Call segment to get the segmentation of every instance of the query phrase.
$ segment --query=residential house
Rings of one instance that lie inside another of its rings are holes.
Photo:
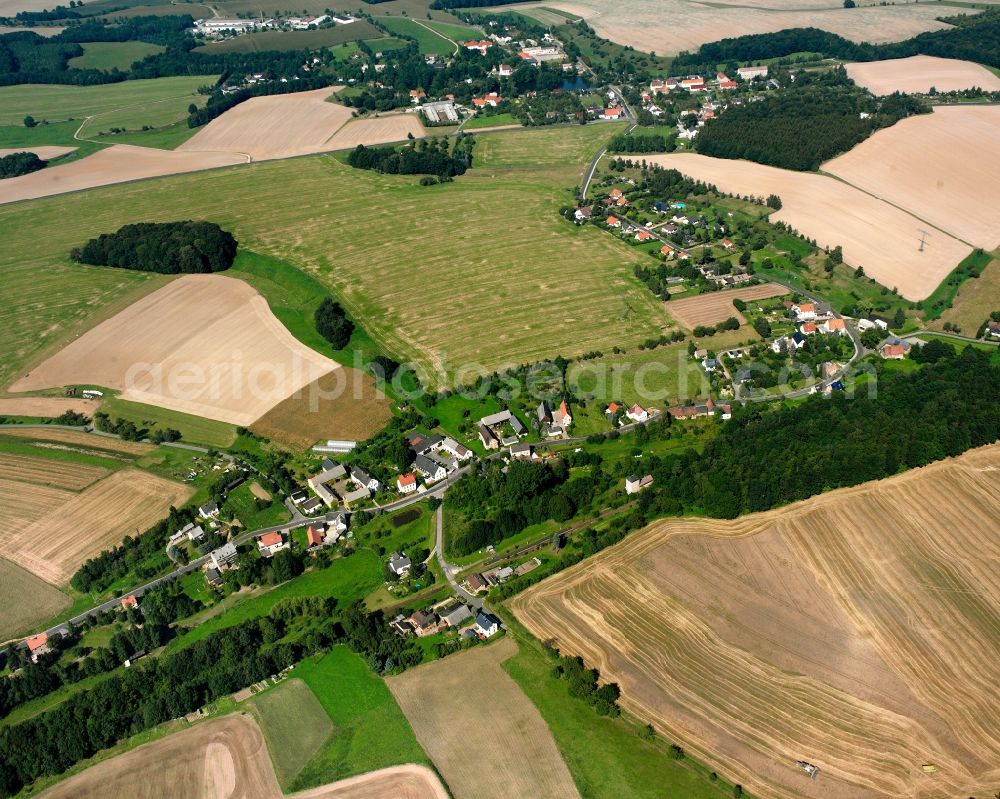
[[[213,568],[220,571],[225,567],[234,563],[238,555],[238,553],[235,545],[231,543],[227,543],[215,550],[211,553],[210,560]]]
[[[328,535],[332,534],[335,542],[348,528],[348,514],[343,511],[335,511],[326,514],[324,521]]]
[[[136,597],[134,594],[125,597],[121,599],[121,606],[124,610],[128,610],[130,608],[139,609],[139,605]]]
[[[350,469],[349,480],[360,488],[364,488],[373,493],[377,493],[380,489],[381,485],[379,481],[360,466],[352,465]]]
[[[989,319],[985,333],[988,338],[1000,338],[1000,322],[991,320]]]
[[[42,632],[26,639],[26,646],[33,663],[37,663],[38,657],[51,651],[47,645],[48,637],[46,632]]]
[[[610,422],[614,423],[621,409],[621,405],[616,402],[610,402],[605,411],[605,415]]]
[[[609,194],[609,199],[616,203],[625,197],[622,191],[618,188],[614,188]]]
[[[821,326],[823,331],[828,334],[844,335],[847,332],[844,320],[840,318],[832,318],[825,321]]]
[[[439,614],[441,620],[451,627],[457,627],[463,622],[474,616],[467,606],[463,604],[456,604],[441,611]]]
[[[631,420],[632,422],[641,423],[648,421],[649,417],[648,411],[637,404],[632,405],[626,413],[627,418]]]
[[[704,348],[696,349],[693,355],[694,359],[699,361],[705,359],[708,355],[708,350]]]
[[[806,336],[815,334],[818,329],[816,324],[812,322],[808,322],[800,326],[799,332]]]
[[[473,453],[466,447],[450,437],[445,437],[441,443],[441,448],[452,455],[458,461],[463,461],[471,458]]]
[[[538,406],[536,410],[536,414],[541,427],[552,423],[553,419],[551,409],[548,403],[543,400]]]
[[[622,224],[620,220],[614,215],[609,215],[605,221],[608,227],[615,228],[620,228]]]
[[[412,624],[400,613],[389,622],[390,628],[398,635],[402,637],[406,637],[414,631]]]
[[[416,456],[413,466],[415,470],[424,476],[428,481],[432,482],[443,479],[447,476],[447,471],[444,466],[421,454]]]
[[[401,553],[393,553],[388,561],[389,568],[395,575],[402,577],[410,572],[412,565],[410,558]]]
[[[403,494],[410,494],[417,490],[417,479],[415,474],[413,472],[401,475],[397,479],[397,490]]]
[[[326,539],[326,531],[323,526],[311,525],[307,529],[307,546],[310,548],[324,546]]]
[[[592,216],[592,208],[589,206],[577,208],[574,214],[574,220],[578,223],[584,223],[590,220]]]
[[[523,443],[510,446],[510,454],[512,458],[523,460],[531,460],[534,456],[534,449],[531,444]]]
[[[468,50],[473,50],[478,51],[481,55],[485,55],[487,51],[494,44],[488,40],[471,40],[464,43],[464,47]]]
[[[730,239],[724,238],[721,242],[722,247],[727,251],[731,250],[735,247],[735,243]]]
[[[679,80],[679,87],[690,92],[702,91],[706,89],[706,86],[703,78],[694,76]]]
[[[636,232],[634,239],[641,242],[651,241],[654,237],[650,232],[646,230],[641,229]]]
[[[890,337],[878,346],[878,351],[881,357],[885,359],[896,360],[904,359],[910,350],[911,345],[904,340],[894,337]]]
[[[218,569],[210,566],[205,572],[205,579],[209,586],[216,587],[222,584],[222,580],[221,575]]]
[[[481,573],[473,573],[464,582],[465,586],[470,593],[475,594],[479,593],[481,591],[488,589],[489,584],[485,578]]]
[[[718,88],[724,90],[731,90],[737,88],[738,84],[727,76],[724,72],[718,72],[716,78],[716,83]]]
[[[646,475],[642,477],[631,475],[625,479],[625,492],[630,495],[638,492],[653,484],[653,479],[652,475]]]
[[[817,317],[816,306],[812,303],[799,303],[791,305],[791,309],[798,321],[802,321],[815,319]]]
[[[301,503],[299,506],[303,514],[307,515],[311,515],[319,511],[323,507],[325,503],[320,497],[316,496],[308,499]]]
[[[622,118],[624,114],[624,110],[620,107],[614,107],[610,108],[605,108],[599,116],[600,119],[609,120],[617,120]]]
[[[501,623],[497,617],[482,609],[476,616],[475,626],[480,635],[487,638],[491,637],[499,631]]]
[[[475,107],[481,109],[487,106],[496,107],[503,102],[503,98],[495,92],[491,92],[484,96],[479,98],[473,98],[472,102]]]
[[[500,64],[498,68],[498,73],[500,77],[510,77],[513,73],[513,67],[509,65],[505,64]]]
[[[284,539],[280,532],[269,532],[259,537],[257,543],[260,553],[264,557],[270,557],[280,551],[289,547],[289,545]]]
[[[760,66],[741,67],[737,69],[737,73],[738,77],[746,82],[758,77],[767,77],[768,73],[768,65],[762,65]]]
[[[205,533],[204,529],[199,525],[191,523],[185,527],[183,531],[189,541],[195,542],[200,540],[204,537]]]
[[[728,403],[724,403],[719,406],[720,411],[719,415],[722,420],[728,420],[732,418],[732,406]]]
[[[438,626],[438,620],[436,615],[431,612],[421,610],[417,610],[410,616],[408,620],[414,632],[419,638],[437,632]]]
[[[654,212],[658,214],[666,214],[669,210],[669,206],[665,203],[661,201],[654,202],[652,207]]]
[[[411,103],[416,104],[420,104],[420,102],[426,98],[426,94],[423,90],[418,88],[409,91]]]
[[[483,424],[478,424],[478,436],[482,444],[487,450],[499,448],[499,440],[492,430]]]
[[[213,519],[219,517],[219,507],[217,503],[213,501],[209,501],[199,507],[198,511],[200,516],[205,519]]]
[[[557,409],[552,414],[552,420],[554,424],[566,429],[572,424],[572,416],[565,400],[563,400]]]

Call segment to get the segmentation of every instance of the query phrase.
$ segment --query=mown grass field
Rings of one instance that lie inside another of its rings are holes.
[[[422,188],[416,176],[387,176],[349,168],[334,157],[295,159],[111,187],[0,208],[0,272],[14,323],[0,332],[0,344],[16,355],[3,363],[5,384],[41,357],[45,342],[84,331],[113,304],[162,285],[163,278],[71,265],[67,256],[70,248],[130,221],[189,218],[195,196],[200,218],[213,220],[234,233],[243,248],[276,257],[306,272],[333,293],[387,353],[417,363],[433,381],[446,381],[460,364],[480,363],[487,368],[634,344],[661,333],[669,321],[659,301],[633,278],[630,249],[594,228],[578,228],[558,216],[590,157],[620,126],[597,125],[539,131],[515,131],[479,135],[475,168],[452,183]]]
[[[110,71],[115,68],[125,71],[135,62],[148,56],[163,52],[166,48],[160,45],[136,41],[128,42],[95,42],[83,44],[84,54],[69,60],[69,67],[77,69],[96,69],[106,71]]]
[[[508,113],[502,113],[491,115],[477,115],[467,120],[463,126],[463,130],[473,130],[481,128],[487,128],[506,125],[520,125],[520,120],[512,114]]]
[[[107,394],[100,409],[112,416],[132,421],[139,427],[154,429],[172,428],[180,431],[184,442],[218,448],[226,448],[234,442],[236,435],[235,425],[200,417],[173,410],[121,399]]]
[[[311,761],[301,771],[291,788],[299,790],[324,784],[334,780],[402,763],[430,764],[418,742],[412,729],[383,681],[372,673],[363,659],[344,647],[337,646],[323,656],[310,658],[297,665],[293,674],[311,688],[333,725],[333,733]]]
[[[33,631],[37,626],[58,613],[70,604],[70,597],[19,566],[0,557],[0,604],[5,609],[0,616],[0,642],[18,635]]]
[[[482,31],[467,25],[458,25],[432,20],[424,20],[425,24],[429,27],[460,44],[471,39],[478,39],[482,37]]]
[[[184,116],[190,103],[204,103],[205,97],[196,93],[199,87],[214,83],[215,76],[181,76],[144,80],[138,80],[94,86],[72,86],[27,84],[0,88],[0,125],[21,125],[26,115],[32,115],[36,120],[61,121],[95,115],[100,117],[91,124],[104,128],[113,126],[136,129],[145,124],[156,126],[164,125]]]
[[[437,33],[410,19],[399,17],[379,17],[378,22],[393,33],[410,37],[415,39],[422,54],[451,55],[456,49],[456,44],[444,33]]]
[[[335,25],[334,27],[300,31],[266,31],[258,33],[246,34],[199,46],[195,51],[207,53],[242,53],[272,51],[293,51],[333,46],[364,39],[374,39],[380,36],[380,31],[365,20],[358,20],[348,25]]]
[[[308,685],[300,679],[293,678],[254,698],[251,702],[263,733],[279,784],[287,791],[301,771],[326,742],[333,730],[332,722]]]

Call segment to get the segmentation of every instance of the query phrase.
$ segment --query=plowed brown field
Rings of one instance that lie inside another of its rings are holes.
[[[102,799],[127,796],[131,799],[282,799],[283,795],[276,780],[260,729],[248,714],[227,716],[200,724],[97,764],[44,792],[45,799]],[[433,772],[423,766],[401,765],[362,775],[292,795],[289,799],[447,799],[448,795]]]
[[[122,398],[234,424],[247,426],[294,392],[335,369],[339,365],[299,343],[274,316],[263,297],[243,281],[219,275],[187,275],[172,282],[87,332],[11,386],[11,391],[25,391],[82,383],[96,384],[119,390]]]
[[[1000,729],[996,688],[1000,680],[1000,448],[994,445],[884,481],[836,491],[782,509],[729,521],[677,519],[659,521],[615,546],[514,598],[514,613],[538,638],[554,638],[563,652],[581,655],[622,687],[624,707],[756,794],[769,797],[918,797],[932,799],[992,793],[1000,780]],[[820,766],[815,782],[795,766],[800,759]],[[937,773],[923,773],[924,764],[934,764]]]
[[[667,305],[667,311],[684,326],[690,329],[699,326],[713,325],[730,317],[735,317],[743,324],[746,320],[733,305],[733,299],[758,300],[779,296],[789,293],[785,287],[774,283],[767,283],[761,285],[738,289],[715,292],[671,301]]]
[[[887,95],[895,92],[912,93],[927,93],[932,87],[941,92],[946,92],[978,87],[988,91],[1000,90],[1000,78],[981,65],[969,61],[921,55],[906,58],[847,64],[846,69],[850,78],[876,95]]]

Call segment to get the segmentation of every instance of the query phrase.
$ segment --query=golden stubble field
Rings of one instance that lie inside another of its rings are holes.
[[[741,160],[718,159],[693,153],[646,156],[647,161],[678,170],[691,177],[717,186],[723,192],[764,197],[774,192],[782,199],[783,207],[769,218],[785,222],[823,247],[843,246],[844,261],[853,266],[863,266],[866,274],[910,300],[925,299],[972,249],[969,245],[923,222],[915,216],[844,182],[825,175],[792,171]],[[920,252],[921,236],[926,236],[925,250]]]
[[[287,397],[338,367],[336,363],[299,343],[274,316],[263,297],[246,282],[220,275],[186,275],[161,288],[84,334],[12,385],[10,391],[28,391],[80,383],[101,385],[121,392],[121,398],[239,425],[248,426]]]
[[[733,299],[739,299],[747,301],[765,299],[784,295],[788,293],[788,289],[778,284],[767,283],[756,286],[716,292],[670,301],[667,304],[667,311],[683,325],[690,329],[704,325],[713,325],[734,316],[742,323],[747,320],[733,307]]]
[[[386,681],[424,748],[457,799],[579,799],[579,795],[549,729],[540,714],[513,679],[502,669],[501,662],[517,653],[516,643],[510,637],[486,646],[481,646],[407,671]],[[488,758],[489,767],[483,768],[484,758]],[[485,700],[493,710],[482,707]]]
[[[1000,78],[981,65],[968,61],[923,55],[880,61],[851,63],[844,65],[850,78],[876,95],[887,95],[895,92],[912,93],[927,93],[932,87],[941,92],[955,91],[977,87],[990,91],[1000,90]]]
[[[815,27],[835,33],[853,41],[878,43],[903,40],[924,31],[947,28],[935,19],[943,13],[929,4],[898,3],[887,7],[860,3],[858,9],[844,9],[841,0],[803,0],[790,3],[785,0],[734,0],[718,2],[701,2],[697,0],[619,0],[611,4],[603,0],[572,0],[551,2],[545,1],[541,6],[565,11],[582,17],[601,36],[616,42],[661,55],[674,55],[683,50],[695,51],[701,44],[730,37],[779,31],[788,28]]]
[[[100,799],[128,796],[132,799],[282,799],[283,795],[277,782],[260,728],[248,714],[234,714],[209,721],[170,735],[95,765],[40,794],[47,799]],[[423,766],[400,765],[290,795],[292,799],[447,799],[448,795],[433,772]]]
[[[996,692],[1000,671],[1000,446],[993,445],[886,480],[826,494],[782,509],[730,521],[675,519],[658,521],[614,547],[524,592],[511,602],[517,617],[540,639],[554,639],[564,653],[578,654],[622,686],[624,707],[757,795],[779,798],[794,797],[947,799],[994,791],[1000,779],[1000,729]],[[802,759],[822,769],[814,782],[795,766]]]
[[[911,117],[880,131],[848,152],[823,164],[822,170],[890,203],[975,246],[990,250],[1000,245],[1000,106],[962,106],[937,106],[932,113]],[[934,257],[942,257],[932,242],[930,250]]]

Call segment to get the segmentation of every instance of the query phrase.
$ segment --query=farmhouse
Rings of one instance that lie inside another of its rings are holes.
[[[417,479],[415,474],[413,472],[401,475],[397,479],[397,490],[401,493],[406,494],[413,493],[417,488]]]
[[[631,475],[625,478],[625,492],[630,495],[637,493],[649,486],[653,484],[653,479],[652,475],[646,475],[642,477]]]
[[[473,573],[465,580],[464,584],[467,590],[472,594],[476,594],[489,588],[489,583],[481,573]]]
[[[413,466],[415,470],[421,474],[430,482],[440,480],[447,476],[447,471],[445,467],[424,455],[421,454],[416,456]]]
[[[812,303],[799,303],[791,305],[791,310],[799,321],[814,319],[817,317],[816,306]]]
[[[514,443],[528,432],[524,424],[509,409],[481,418],[478,423],[479,435],[484,447],[488,449],[498,448],[501,444],[506,447]],[[502,433],[507,424],[513,432],[512,436],[502,437]]]
[[[307,483],[321,501],[329,506],[339,504],[339,496],[325,484],[345,477],[348,473],[345,467],[327,458],[323,462],[321,472],[308,479]]]
[[[553,413],[552,418],[553,423],[565,430],[572,424],[572,417],[570,413],[569,408],[565,400],[564,399]]]
[[[361,467],[352,465],[350,469],[349,480],[360,488],[365,489],[372,493],[377,493],[381,487],[381,483]]]
[[[393,553],[390,558],[388,565],[390,570],[396,575],[401,577],[409,573],[412,566],[410,558],[401,553]]]
[[[284,540],[280,532],[273,532],[262,535],[257,542],[260,553],[262,557],[271,557],[279,551],[283,549],[288,548],[289,544]]]
[[[767,77],[768,73],[768,69],[767,65],[743,67],[737,68],[737,74],[739,78],[745,81],[749,81],[759,77]]]
[[[468,459],[472,456],[472,452],[466,447],[450,437],[445,437],[441,443],[441,448],[452,455],[458,461],[463,461]]]

